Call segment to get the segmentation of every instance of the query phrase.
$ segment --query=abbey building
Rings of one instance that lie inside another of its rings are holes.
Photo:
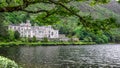
[[[50,25],[48,26],[32,26],[29,20],[27,20],[26,23],[22,23],[18,25],[14,25],[13,23],[13,25],[9,25],[8,28],[9,30],[18,31],[20,33],[20,37],[28,37],[32,38],[34,36],[37,38],[46,38],[44,37],[49,38],[59,38],[59,31],[58,30],[54,30]]]

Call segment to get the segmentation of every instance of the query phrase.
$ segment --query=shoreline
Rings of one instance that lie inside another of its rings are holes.
[[[93,45],[97,43],[94,42],[0,42],[0,46],[55,46],[68,45]]]

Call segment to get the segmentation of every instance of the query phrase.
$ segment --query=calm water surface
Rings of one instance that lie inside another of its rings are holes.
[[[27,68],[120,68],[120,44],[115,44],[117,45],[111,44],[107,44],[109,45],[95,45],[75,46],[39,46],[31,47],[27,46],[13,47],[1,47],[0,50],[0,55],[7,57],[14,60],[22,66],[22,67]]]

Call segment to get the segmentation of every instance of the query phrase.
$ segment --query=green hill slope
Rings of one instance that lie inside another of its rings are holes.
[[[120,15],[120,5],[114,1],[111,1],[110,3],[102,5],[98,5],[92,6],[86,2],[82,3],[84,2],[79,3],[73,2],[75,3],[70,3],[82,12],[79,12],[80,15],[90,15],[94,17],[95,18],[100,19],[104,19],[110,17],[115,17],[117,20],[118,23],[120,20],[119,21]],[[118,7],[115,7],[116,6]]]

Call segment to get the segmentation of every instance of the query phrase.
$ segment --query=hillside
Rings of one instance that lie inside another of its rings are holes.
[[[90,15],[94,17],[94,18],[101,19],[107,18],[113,16],[111,17],[115,17],[118,21],[116,22],[119,22],[120,14],[120,3],[119,5],[116,1],[115,3],[115,0],[111,0],[111,2],[107,4],[102,4],[101,6],[101,4],[93,6],[92,6],[86,2],[82,3],[84,2],[79,3],[73,2],[75,3],[70,3],[78,9],[80,9],[81,12],[79,13],[82,15]]]
[[[114,1],[116,0],[112,0],[111,2],[105,5],[103,5],[104,7],[118,14],[120,14],[120,4],[116,2]]]

